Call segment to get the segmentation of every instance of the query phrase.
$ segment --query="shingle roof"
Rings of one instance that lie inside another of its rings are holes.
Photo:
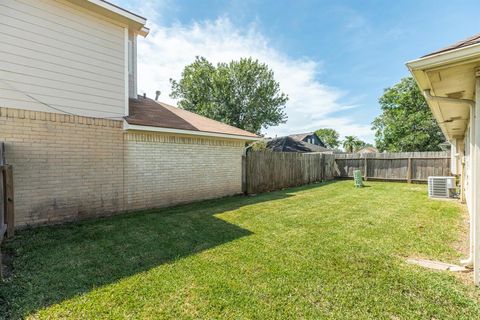
[[[376,148],[372,146],[369,146],[365,147],[355,152],[358,153],[379,153],[379,150]]]
[[[290,136],[285,136],[287,137],[282,137],[271,140],[267,142],[267,149],[278,152],[331,152],[332,150],[316,145],[305,142],[295,139]]]
[[[307,133],[294,134],[288,136],[294,139],[302,141],[306,137],[310,135],[314,134],[314,132],[309,132]]]
[[[424,57],[426,57],[437,54],[450,51],[456,49],[470,46],[476,44],[480,43],[480,33],[475,35],[468,38],[446,47],[436,51],[423,56]]]
[[[257,138],[258,136],[252,133],[196,114],[170,105],[140,96],[136,99],[129,99],[129,115],[125,119],[128,124],[166,128],[213,133],[217,133]]]

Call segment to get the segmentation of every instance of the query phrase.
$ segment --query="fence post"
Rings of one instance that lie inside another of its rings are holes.
[[[3,168],[3,174],[4,196],[4,205],[5,221],[7,228],[6,234],[7,238],[14,236],[14,197],[13,174],[13,169],[11,165],[4,165]]]
[[[325,179],[325,155],[323,154],[321,154],[320,161],[321,168],[319,169],[321,170],[320,181],[324,181]]]
[[[408,158],[407,173],[407,182],[410,183],[411,183],[412,179],[412,158],[410,157]]]
[[[247,153],[243,154],[241,159],[242,163],[242,191],[245,195],[247,192],[247,180],[246,182],[247,176],[247,158],[246,154]]]
[[[367,181],[368,164],[368,159],[365,155],[364,162],[364,180]]]

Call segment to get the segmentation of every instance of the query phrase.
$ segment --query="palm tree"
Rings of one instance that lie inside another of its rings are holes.
[[[360,144],[361,141],[355,136],[345,136],[345,138],[343,142],[343,147],[347,153],[352,153],[357,149]]]

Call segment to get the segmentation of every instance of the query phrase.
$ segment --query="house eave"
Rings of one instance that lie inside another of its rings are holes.
[[[128,26],[129,29],[138,34],[144,37],[148,35],[149,29],[145,27],[147,20],[143,17],[129,11],[107,1],[103,0],[66,0],[76,5],[118,22],[123,25]]]
[[[261,137],[253,137],[238,135],[219,133],[214,132],[198,131],[180,129],[161,127],[148,126],[138,125],[134,125],[130,124],[126,121],[124,121],[124,130],[129,131],[143,131],[156,132],[189,135],[207,137],[221,138],[228,139],[243,140],[247,142],[250,141],[254,141],[261,140]]]
[[[445,70],[450,70],[450,75],[455,70],[461,70],[477,64],[480,60],[480,44],[477,44],[469,46],[451,50],[424,57],[407,62],[406,64],[410,72],[417,83],[421,91],[430,90],[434,96],[447,97],[449,93],[445,91],[445,83],[452,80],[444,76]],[[468,119],[465,118],[466,107],[461,105],[459,100],[458,104],[436,101],[427,97],[427,102],[443,133],[448,141],[453,141],[463,136]],[[455,71],[459,77],[462,77],[462,81],[456,81],[456,84],[472,82],[474,78],[465,72]],[[469,92],[468,87],[462,87],[461,89],[451,90],[458,92],[462,91]],[[455,123],[456,131],[452,131],[453,121],[457,121]],[[464,98],[472,99],[471,94]]]

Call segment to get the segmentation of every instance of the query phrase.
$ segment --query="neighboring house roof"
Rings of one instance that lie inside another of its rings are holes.
[[[379,150],[377,148],[370,146],[366,146],[368,147],[365,147],[357,151],[356,153],[379,153]]]
[[[294,134],[288,136],[294,139],[302,141],[304,139],[308,136],[314,134],[314,132],[309,132],[307,133]]]
[[[267,149],[278,152],[333,152],[332,150],[316,145],[312,144],[296,139],[295,139],[290,136],[283,137],[277,138],[267,141]]]
[[[305,141],[306,138],[313,135],[314,136],[317,138],[320,145],[320,146],[325,147],[327,146],[325,144],[315,132],[306,132],[308,133],[293,134],[288,136],[290,137],[297,140],[301,141]]]
[[[186,134],[194,132],[200,132],[204,135],[223,135],[228,138],[241,138],[247,140],[259,140],[258,136],[252,133],[199,115],[149,98],[139,97],[136,99],[129,99],[129,116],[125,117],[126,122],[130,125],[139,126],[143,126],[166,129],[174,129]],[[171,130],[154,130],[156,131],[175,132]],[[130,128],[135,130],[135,127]]]
[[[463,40],[456,43],[443,48],[423,56],[424,57],[426,57],[445,52],[469,46],[480,43],[480,34],[475,35]]]

